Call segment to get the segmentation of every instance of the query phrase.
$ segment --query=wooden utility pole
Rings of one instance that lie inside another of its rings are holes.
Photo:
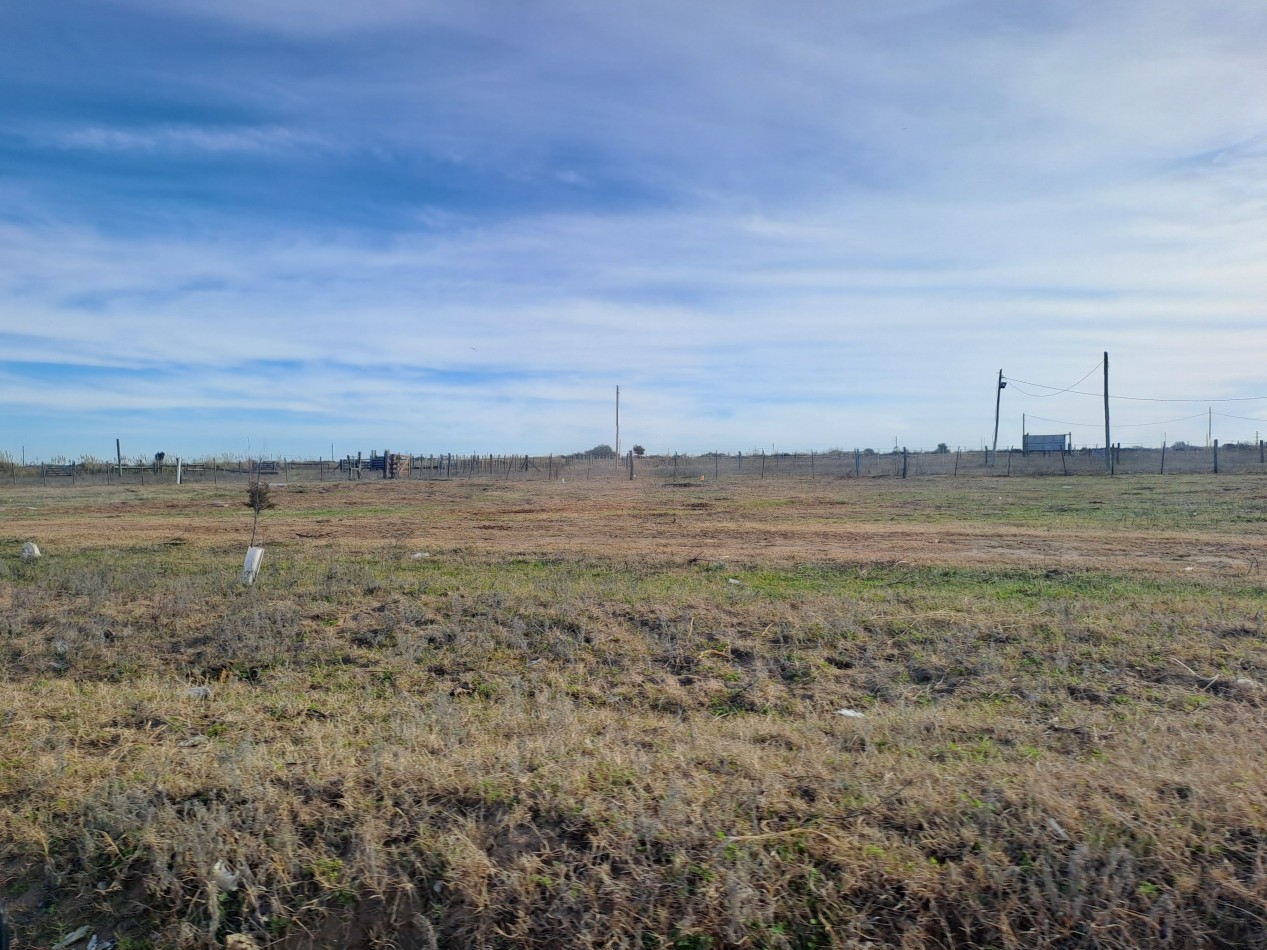
[[[1106,471],[1109,475],[1113,473],[1113,466],[1110,436],[1109,380],[1109,356],[1106,350],[1103,357],[1104,391],[1105,444]]]
[[[1003,372],[1000,368],[998,375],[998,380],[996,394],[996,410],[992,454],[993,459],[992,466],[997,463],[997,444],[1001,395],[1002,390],[1006,387],[1006,383],[1003,379]]]

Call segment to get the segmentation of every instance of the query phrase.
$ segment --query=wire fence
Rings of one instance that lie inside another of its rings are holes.
[[[256,478],[275,484],[378,480],[476,480],[527,481],[566,479],[654,478],[665,481],[805,479],[1132,475],[1267,473],[1264,442],[1208,446],[1113,447],[1107,457],[1103,448],[1042,452],[1008,449],[993,453],[987,450],[892,451],[842,450],[767,453],[721,452],[633,456],[497,454],[376,454],[335,459],[181,460],[121,465],[97,461],[27,464],[0,461],[0,485],[55,488],[72,486],[206,484],[244,485]]]

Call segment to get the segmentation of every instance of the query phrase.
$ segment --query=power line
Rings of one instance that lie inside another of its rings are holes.
[[[1139,397],[1119,395],[1110,395],[1109,399],[1144,402],[1167,403],[1225,403],[1267,400],[1267,396],[1212,398],[1167,398]],[[1051,393],[1030,393],[1018,387],[1018,391],[1031,396],[1042,398],[1051,395],[1066,393],[1089,396],[1100,398],[1104,393],[1081,391],[1070,388],[1062,389],[1031,382],[1017,380],[1005,376],[1006,381],[1013,384],[1020,383],[1041,388],[1057,390]]]
[[[1103,366],[1103,360],[1101,360],[1086,374],[1074,383],[1063,389],[1059,389],[1055,387],[1004,377],[1010,382],[1033,386],[1038,386],[1039,388],[1057,390],[1052,392],[1042,394],[1024,393],[1039,398],[1045,398],[1073,391],[1075,387],[1083,382]]]
[[[1267,423],[1267,419],[1261,418],[1238,416],[1220,412],[1214,414],[1224,418],[1235,419],[1245,421],[1252,421],[1262,423]]]
[[[1169,424],[1204,417],[1206,413],[1200,413],[1189,416],[1153,422],[1132,424],[1117,424],[1114,428],[1128,428],[1149,427]],[[1082,423],[1051,419],[1032,415],[1028,415],[1029,419],[1077,427],[1089,427],[1098,428],[1104,424],[1102,422],[1092,423]],[[1255,421],[1267,421],[1267,420],[1251,420]]]

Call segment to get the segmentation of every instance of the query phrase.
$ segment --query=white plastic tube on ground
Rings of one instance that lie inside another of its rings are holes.
[[[251,586],[255,581],[259,571],[264,551],[263,547],[249,547],[245,559],[241,578],[243,583]]]

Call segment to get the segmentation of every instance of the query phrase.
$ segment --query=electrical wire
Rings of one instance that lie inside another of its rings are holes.
[[[1225,418],[1247,421],[1252,421],[1267,424],[1267,419],[1261,418],[1238,416],[1220,412],[1212,414]]]
[[[1145,423],[1127,424],[1118,423],[1113,425],[1113,429],[1148,427],[1163,425],[1205,417],[1207,413],[1200,413],[1180,418]],[[1100,428],[1104,425],[1103,420],[1095,423],[1079,423],[1052,419],[1026,414],[1026,418],[1046,422],[1077,427]],[[1257,421],[1267,421],[1267,420],[1253,420]]]
[[[1064,389],[1020,380],[1014,380],[1004,375],[1004,379],[1010,382],[1039,387],[1039,388],[1057,390],[1052,392],[1043,394],[1039,394],[1025,393],[1038,398],[1043,398],[1073,391],[1075,387],[1083,382],[1103,366],[1103,358],[1087,373],[1077,381]]]
[[[1102,359],[1096,366],[1075,383],[1064,388],[1003,376],[1003,380],[1014,385],[1017,390],[1023,394],[1035,398],[1044,398],[1067,393],[1097,397],[1103,397],[1103,392],[1089,392],[1074,389],[1104,365]],[[1192,399],[1172,398],[1140,397],[1110,394],[1109,399],[1114,400],[1166,403],[1225,403],[1267,400],[1267,396],[1211,398],[1196,398]],[[1033,393],[1019,387],[1030,386],[1053,391],[1044,393]]]
[[[1161,403],[1228,403],[1267,400],[1267,396],[1236,397],[1222,398],[1165,398],[1139,397],[1110,394],[1109,399],[1114,400]],[[1066,389],[1058,392],[1102,398],[1103,392],[1091,392]],[[1055,395],[1060,393],[1042,394],[1034,394],[1026,392],[1018,387],[1018,390],[1028,395],[1038,396]],[[1003,378],[1009,382],[1018,382],[1007,377]],[[1043,384],[1027,383],[1025,385],[1036,385],[1041,387]]]

